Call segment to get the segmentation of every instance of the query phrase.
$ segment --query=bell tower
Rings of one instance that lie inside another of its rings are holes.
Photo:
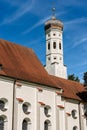
[[[58,77],[61,77],[66,79],[67,77],[67,69],[65,65],[64,67],[63,58],[63,23],[59,20],[56,19],[55,14],[55,8],[52,9],[53,13],[52,19],[49,20],[45,22],[45,26],[46,42],[46,67],[45,67],[48,73],[52,75],[54,75]]]

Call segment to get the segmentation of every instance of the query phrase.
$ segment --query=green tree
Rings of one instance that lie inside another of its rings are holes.
[[[79,80],[78,76],[76,76],[73,74],[69,75],[68,74],[68,79],[71,80],[78,82],[80,82],[80,78]]]
[[[87,72],[85,72],[83,76],[84,84],[86,87],[87,85]]]

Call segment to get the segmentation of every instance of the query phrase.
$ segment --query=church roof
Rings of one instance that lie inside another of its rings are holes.
[[[0,69],[0,75],[2,75],[12,77],[18,79],[20,79],[36,83],[44,85],[52,86],[56,87],[57,86],[59,88],[57,84],[51,79],[50,80],[50,76],[47,73],[43,66],[36,56],[32,49],[21,46],[4,40],[0,40],[0,65],[2,69]]]
[[[49,20],[45,22],[45,26],[49,24],[51,24],[63,26],[63,24],[60,20],[54,19],[50,19],[52,20]]]
[[[35,83],[48,86],[58,88],[62,88],[63,90],[63,94],[61,95],[67,98],[70,98],[80,100],[78,93],[82,93],[80,92],[84,91],[84,88],[82,84],[72,81],[64,79],[49,75],[48,74],[41,63],[38,59],[36,55],[35,54],[32,49],[27,48],[20,45],[9,42],[1,39],[0,42],[0,75],[11,77],[17,79],[18,79]]]
[[[80,100],[82,99],[77,95],[85,90],[84,89],[84,88],[82,84],[71,80],[68,80],[61,78],[53,76],[50,77],[63,89],[63,91],[62,96],[68,98]]]

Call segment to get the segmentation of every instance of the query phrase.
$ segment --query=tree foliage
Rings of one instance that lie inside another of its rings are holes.
[[[84,84],[85,85],[87,85],[87,72],[85,72],[83,76]]]
[[[80,78],[79,80],[78,76],[76,76],[73,74],[69,75],[68,74],[68,79],[71,80],[78,82],[80,82]]]

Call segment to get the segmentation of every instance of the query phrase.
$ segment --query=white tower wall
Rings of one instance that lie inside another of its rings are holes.
[[[59,21],[55,19],[51,19],[53,20],[50,20],[45,23],[46,39],[46,69],[49,74],[64,78],[66,79],[67,77],[67,70],[66,66],[64,66],[63,58],[64,60],[63,53],[63,34],[62,36],[63,30],[63,26],[62,22]]]

